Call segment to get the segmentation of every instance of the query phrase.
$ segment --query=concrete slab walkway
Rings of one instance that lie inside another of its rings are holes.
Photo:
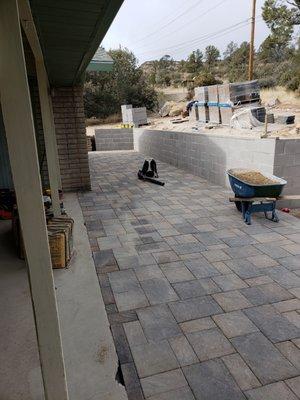
[[[167,183],[162,187],[139,181],[135,175],[145,159],[135,152],[115,152],[111,153],[90,153],[90,165],[92,176],[92,192],[78,194],[86,224],[102,294],[114,339],[129,399],[174,400],[226,400],[245,399],[292,400],[300,398],[300,220],[280,212],[281,221],[277,223],[255,216],[252,226],[246,226],[234,206],[228,202],[229,191],[166,164],[158,163],[159,177]]]
[[[54,275],[67,380],[70,400],[127,400],[127,395],[117,376],[118,370],[118,360],[99,286],[80,206],[78,202],[76,193],[67,193],[64,199],[64,204],[69,214],[75,221],[73,236],[74,252],[69,268],[61,270],[54,270]],[[27,270],[25,261],[18,259],[11,230],[11,221],[0,220],[0,367],[0,400],[44,400],[44,393],[30,291]]]

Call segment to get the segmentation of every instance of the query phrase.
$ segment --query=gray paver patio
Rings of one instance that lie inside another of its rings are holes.
[[[256,307],[243,311],[269,339],[273,342],[280,342],[300,337],[300,330],[295,325],[291,323],[283,316],[271,305],[266,305],[262,306]]]
[[[198,332],[187,334],[187,337],[194,349],[200,361],[205,361],[210,359],[219,357],[233,353],[234,349],[231,344],[218,328],[212,328],[214,329],[205,330]]]
[[[129,400],[238,400],[242,399],[265,400],[294,400],[300,397],[300,247],[299,243],[300,221],[285,214],[280,215],[281,221],[277,224],[255,215],[252,226],[246,226],[234,206],[228,202],[229,192],[202,179],[158,161],[159,176],[166,182],[165,188],[137,180],[136,174],[145,157],[133,152],[112,153],[90,153],[90,166],[92,177],[92,191],[78,194],[86,224],[102,294],[116,347]]]
[[[212,317],[213,319],[223,332],[228,339],[233,337],[245,335],[259,330],[245,315],[242,311],[235,311],[231,312],[214,316]]]
[[[284,358],[277,348],[261,333],[254,333],[244,336],[240,336],[231,340],[237,350],[261,382],[265,384],[280,380],[286,379],[298,375],[298,370],[285,358]]]
[[[232,375],[235,379],[239,386],[243,391],[252,389],[261,386],[260,382],[258,380],[239,354],[235,353],[223,357],[222,359],[228,369]]]
[[[167,306],[163,305],[158,305],[138,310],[137,314],[144,332],[149,341],[160,341],[164,339],[180,335],[181,334],[181,330],[176,321],[174,317]]]
[[[297,400],[297,397],[295,395],[284,382],[277,382],[263,387],[252,390],[246,392],[246,394],[249,400],[278,400],[276,399],[285,400]]]
[[[187,380],[195,395],[196,399],[203,400],[241,400],[246,398],[241,391],[224,364],[221,360],[213,360],[197,364],[183,368]]]

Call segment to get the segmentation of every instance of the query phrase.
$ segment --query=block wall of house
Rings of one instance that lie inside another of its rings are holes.
[[[90,177],[85,123],[83,97],[83,89],[81,85],[76,87],[70,87],[54,88],[51,92],[57,141],[61,174],[62,184],[64,191],[81,190],[86,190],[90,189]]]
[[[44,137],[42,120],[41,113],[38,88],[37,81],[35,77],[29,77],[29,84],[31,99],[33,114],[35,128],[37,148],[38,152],[40,171],[42,183],[43,188],[49,188],[49,180],[47,162],[47,158],[46,154]]]

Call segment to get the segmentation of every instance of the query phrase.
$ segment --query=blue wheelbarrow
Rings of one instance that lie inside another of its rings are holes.
[[[284,187],[287,183],[284,179],[268,174],[262,174],[267,178],[268,178],[275,183],[263,184],[251,184],[242,180],[237,177],[238,172],[249,172],[249,170],[235,169],[229,169],[227,172],[232,190],[236,196],[228,200],[235,203],[237,209],[242,212],[243,218],[246,224],[251,225],[251,215],[256,212],[263,212],[266,218],[275,222],[280,221],[276,212],[276,202],[280,196]],[[268,213],[272,214],[270,217]]]

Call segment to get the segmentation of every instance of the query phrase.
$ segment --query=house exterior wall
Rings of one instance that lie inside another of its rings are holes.
[[[52,100],[58,150],[62,184],[64,191],[82,190],[86,190],[90,189],[90,179],[85,122],[83,99],[83,86],[65,87],[52,89]]]

